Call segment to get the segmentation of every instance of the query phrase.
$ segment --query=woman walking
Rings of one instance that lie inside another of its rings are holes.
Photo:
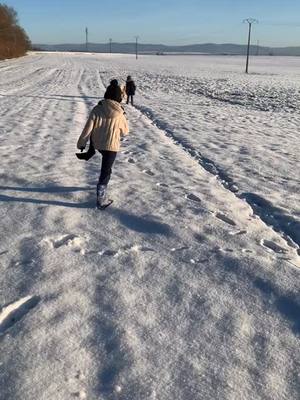
[[[103,100],[98,103],[93,109],[79,138],[77,144],[77,149],[84,150],[89,139],[92,147],[100,152],[102,156],[102,161],[101,170],[97,186],[97,208],[103,209],[110,205],[112,201],[107,199],[107,188],[111,175],[113,165],[120,147],[120,135],[126,135],[129,131],[128,124],[123,107],[121,105],[121,90],[116,80],[113,80],[107,89]]]

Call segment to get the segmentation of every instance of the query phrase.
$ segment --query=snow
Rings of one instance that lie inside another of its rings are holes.
[[[142,56],[137,62],[133,56],[117,55],[56,53],[33,53],[23,59],[0,62],[1,164],[0,178],[1,224],[0,259],[1,276],[0,309],[0,400],[123,399],[195,400],[298,399],[300,395],[299,206],[299,59],[260,57],[252,62],[250,76],[243,75],[244,59],[239,57],[187,56]],[[105,87],[111,78],[125,79],[130,72],[137,84],[136,107],[126,106],[131,133],[124,140],[114,168],[109,190],[114,203],[102,213],[95,209],[95,185],[99,174],[100,156],[83,163],[75,158],[76,142],[90,110],[103,95]]]

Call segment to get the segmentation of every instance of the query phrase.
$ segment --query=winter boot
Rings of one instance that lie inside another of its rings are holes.
[[[105,204],[106,198],[107,185],[105,185],[97,184],[97,206],[98,208],[103,206]]]
[[[103,210],[110,206],[113,202],[113,200],[108,198],[107,195],[107,185],[102,185],[98,184],[97,187],[97,200],[96,205],[99,210]]]

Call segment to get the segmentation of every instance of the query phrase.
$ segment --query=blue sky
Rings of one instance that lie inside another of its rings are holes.
[[[84,32],[86,25],[89,29],[89,42],[107,42],[109,38],[122,42],[133,41],[135,35],[139,35],[141,43],[181,44],[210,42],[223,43],[245,43],[248,27],[242,23],[243,19],[250,17],[257,18],[260,23],[253,28],[253,43],[259,41],[260,45],[271,46],[300,45],[300,0],[191,0],[116,0],[112,1],[90,0],[9,0],[0,2],[15,8],[18,13],[20,22],[27,32],[33,43],[80,43],[85,41]]]

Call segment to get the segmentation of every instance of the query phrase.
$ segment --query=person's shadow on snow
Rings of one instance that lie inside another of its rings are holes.
[[[172,236],[172,231],[169,225],[158,221],[155,217],[147,215],[143,216],[138,216],[121,209],[115,208],[111,208],[109,214],[119,219],[120,222],[127,228],[140,233],[151,234],[156,234],[168,236]]]
[[[151,215],[138,216],[124,210],[116,208],[113,205],[104,211],[97,211],[98,213],[102,212],[118,219],[122,225],[123,225],[127,228],[136,232],[147,234],[154,234],[168,236],[172,236],[172,231],[169,225],[161,222]],[[38,199],[27,197],[17,197],[8,195],[0,194],[0,202],[9,202],[27,203],[43,205],[49,205],[74,208],[83,209],[95,209],[94,199],[89,201],[81,202],[71,202],[58,200]],[[37,193],[62,194],[76,192],[94,190],[90,187],[67,187],[53,186],[36,188],[28,187],[18,187],[0,186],[0,190],[18,191],[22,192]]]
[[[0,193],[0,202],[12,202],[29,203],[43,205],[50,205],[67,207],[76,208],[92,208],[92,204],[91,201],[84,202],[80,203],[76,202],[71,202],[55,200],[41,199],[36,199],[28,197],[19,197],[7,195]],[[39,187],[35,188],[31,187],[18,187],[0,186],[0,190],[18,191],[22,192],[37,193],[62,194],[74,192],[87,191],[92,189],[89,187],[69,187],[59,186]]]

